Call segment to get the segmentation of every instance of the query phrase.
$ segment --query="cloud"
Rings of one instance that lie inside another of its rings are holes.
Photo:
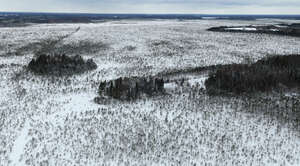
[[[155,5],[164,4],[171,4],[169,5],[176,4],[180,4],[184,5],[188,4],[201,5],[222,5],[226,6],[239,5],[252,5],[265,6],[269,5],[274,6],[280,5],[289,6],[300,5],[300,1],[298,0],[99,0],[65,0],[72,3],[87,4],[116,4],[114,5],[123,4],[151,4]]]
[[[177,13],[222,14],[300,14],[300,0],[63,0],[42,0],[44,1],[36,0],[0,0],[0,11],[5,11],[50,12],[74,12],[97,13]]]

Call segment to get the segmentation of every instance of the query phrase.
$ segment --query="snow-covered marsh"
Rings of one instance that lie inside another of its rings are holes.
[[[225,26],[259,24],[266,21],[249,21],[205,20],[194,21],[158,20],[147,21],[135,20],[127,21],[126,20],[94,24],[48,24],[17,28],[0,28],[0,94],[0,165],[106,165],[240,165],[300,165],[300,146],[299,133],[293,128],[294,122],[284,122],[262,112],[276,108],[255,106],[247,107],[247,102],[237,98],[210,97],[193,88],[179,88],[170,83],[170,95],[144,99],[129,103],[112,101],[106,105],[95,104],[93,100],[97,95],[98,82],[105,80],[110,80],[123,76],[154,75],[163,71],[210,65],[243,62],[246,57],[254,61],[270,54],[300,54],[300,38],[257,34],[248,34],[208,32],[207,28],[215,26]],[[59,40],[62,36],[66,36],[57,47],[66,48],[89,47],[79,54],[86,58],[93,58],[98,66],[97,70],[74,76],[61,78],[37,76],[26,71],[25,67],[30,61],[43,42]],[[191,78],[189,84],[203,83],[202,79]],[[73,34],[79,26],[79,31]],[[293,109],[290,105],[286,109]]]

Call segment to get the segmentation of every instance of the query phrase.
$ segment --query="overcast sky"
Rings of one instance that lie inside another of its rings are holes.
[[[69,12],[92,13],[157,13],[200,14],[300,14],[300,0],[0,0],[0,11],[13,11],[36,12]]]

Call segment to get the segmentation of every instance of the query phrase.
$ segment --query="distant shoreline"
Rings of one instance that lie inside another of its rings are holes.
[[[244,21],[242,20],[250,21],[254,21],[260,19],[276,19],[295,20],[300,22],[300,15],[220,15],[198,14],[100,14],[78,13],[46,13],[24,12],[0,12],[0,27],[21,27],[28,26],[34,24],[44,24],[67,23],[99,23],[99,21],[129,20],[151,20],[155,19],[166,20],[237,20]]]

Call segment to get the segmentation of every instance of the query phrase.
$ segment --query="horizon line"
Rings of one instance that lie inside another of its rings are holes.
[[[45,12],[31,11],[33,12],[27,11],[0,11],[0,13],[12,13],[37,14],[86,14],[105,15],[114,15],[112,14],[121,15],[209,15],[207,16],[213,15],[219,16],[218,15],[237,16],[300,16],[300,12],[299,14],[212,14],[194,13],[117,13],[109,12],[105,13],[91,12],[58,12]]]

